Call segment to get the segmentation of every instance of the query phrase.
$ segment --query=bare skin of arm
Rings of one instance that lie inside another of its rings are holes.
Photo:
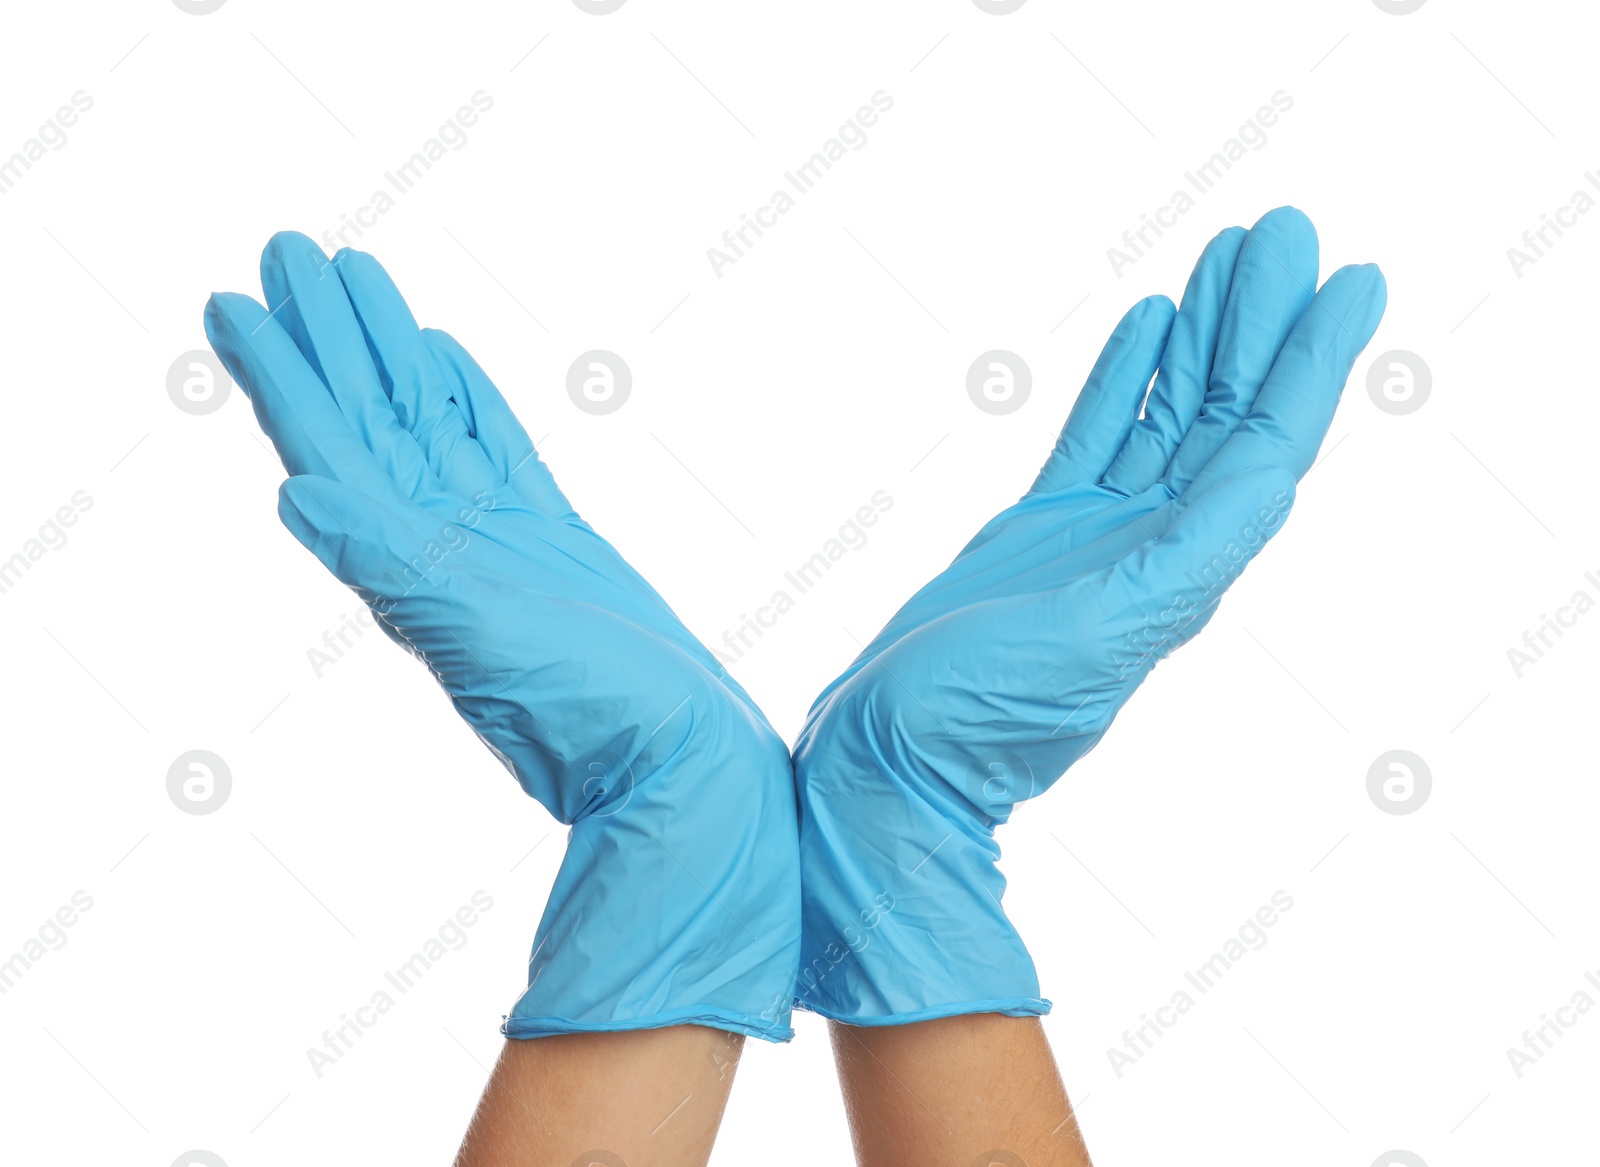
[[[455,1161],[455,1167],[700,1167],[708,1161],[745,1040],[739,1035],[694,1025],[661,1029],[567,1035],[506,1042]]]
[[[1091,1163],[1039,1019],[974,1014],[899,1026],[855,1027],[830,1022],[835,1059],[852,1133],[857,1162],[863,1167],[1088,1167]]]

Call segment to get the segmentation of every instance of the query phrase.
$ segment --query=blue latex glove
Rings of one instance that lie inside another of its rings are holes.
[[[1354,360],[1380,320],[1387,296],[1375,266],[1341,268],[1317,293],[1318,241],[1306,216],[1288,207],[1267,214],[1251,231],[1225,230],[1204,250],[1177,312],[1164,296],[1145,299],[1124,316],[1100,357],[1034,487],[985,526],[948,569],[917,593],[815,703],[794,754],[801,801],[802,959],[796,1004],[853,1025],[900,1024],[963,1012],[1047,1013],[1029,953],[999,904],[1004,888],[994,830],[1017,802],[1039,794],[1098,742],[1123,704],[1158,661],[1205,626],[1223,591],[1285,521],[1298,480],[1313,463]]]
[[[210,343],[247,394],[290,475],[279,493],[279,515],[290,531],[373,610],[387,633],[428,666],[465,720],[533,797],[570,828],[567,852],[536,935],[525,990],[503,1027],[512,1038],[690,1023],[786,1041],[798,945],[798,878],[794,795],[787,749],[754,704],[639,574],[573,511],[499,392],[465,350],[446,333],[420,329],[385,270],[369,255],[343,250],[331,263],[305,235],[275,235],[261,258],[262,285],[272,313],[246,295],[214,294],[204,316]]]

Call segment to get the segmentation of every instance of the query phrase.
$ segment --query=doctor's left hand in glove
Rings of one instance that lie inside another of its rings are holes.
[[[788,749],[749,697],[621,555],[573,511],[502,396],[469,354],[447,333],[419,327],[393,282],[372,256],[344,249],[330,260],[306,235],[279,233],[260,259],[265,307],[247,295],[218,292],[205,307],[205,328],[213,347],[245,392],[290,476],[280,489],[278,514],[295,537],[370,607],[383,630],[431,670],[459,713],[530,794],[571,830],[566,854],[533,942],[527,985],[502,1028],[512,1038],[694,1026],[786,1041],[799,946],[799,884],[795,798]]]

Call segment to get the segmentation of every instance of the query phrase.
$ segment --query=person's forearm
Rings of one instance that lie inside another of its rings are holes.
[[[975,1013],[901,1026],[857,1027],[831,1022],[833,1047],[858,1163],[865,1167],[926,1167],[931,1163],[963,1167],[1087,1167],[1090,1161],[1039,1019]]]
[[[454,1167],[700,1167],[707,1163],[745,1040],[740,1035],[695,1025],[661,1029],[554,1036],[506,1043],[458,1154]]]

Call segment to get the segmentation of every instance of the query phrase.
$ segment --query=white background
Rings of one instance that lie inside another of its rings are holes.
[[[1212,233],[1292,202],[1318,224],[1324,266],[1379,261],[1391,298],[1288,525],[1196,643],[1159,669],[1096,751],[1003,831],[1008,902],[1056,1008],[1046,1023],[1096,1162],[1367,1164],[1394,1147],[1438,1165],[1576,1161],[1593,1136],[1600,1009],[1517,1078],[1505,1053],[1599,971],[1592,737],[1600,615],[1587,615],[1518,679],[1505,652],[1600,570],[1592,516],[1596,214],[1517,277],[1505,252],[1599,168],[1586,8],[1434,1],[1398,17],[1367,1],[1140,5],[1032,3],[997,17],[964,0],[788,5],[630,3],[602,18],[562,0],[452,4],[231,0],[212,16],[188,16],[164,0],[11,6],[0,78],[0,158],[19,147],[78,89],[94,106],[0,201],[5,373],[0,558],[14,553],[78,490],[94,504],[0,602],[5,677],[0,958],[82,889],[94,905],[0,1001],[0,1160],[165,1165],[190,1147],[252,1165],[448,1162],[486,1075],[561,848],[561,831],[471,736],[423,670],[374,633],[318,679],[305,655],[354,601],[276,521],[278,467],[238,390],[212,415],[182,413],[165,392],[172,361],[205,344],[200,313],[210,290],[258,291],[256,256],[273,230],[337,227],[477,89],[494,108],[366,237],[424,322],[454,331],[498,380],[577,508],[657,585],[701,638],[716,643],[879,489],[895,504],[857,549],[733,668],[791,739],[813,695],[986,518],[1025,490],[1111,325],[1142,294],[1177,294]],[[791,1046],[749,1045],[714,1162],[841,1163],[850,1153],[823,1024],[801,1015]],[[316,1078],[305,1053],[479,888],[495,907],[349,1055]],[[880,88],[894,108],[746,257],[716,277],[704,253]],[[1146,1057],[1117,1076],[1106,1053],[1279,888],[1295,907]],[[1280,89],[1294,107],[1143,259],[1117,277],[1105,252]],[[609,417],[580,413],[564,392],[571,359],[596,346],[619,352],[634,372],[633,398]],[[1034,371],[1033,397],[1003,418],[978,411],[964,392],[967,364],[990,348],[1014,349]],[[180,814],[165,791],[172,760],[200,747],[226,759],[234,790],[215,814]],[[1396,747],[1426,759],[1434,790],[1415,814],[1383,814],[1367,796],[1368,765]],[[1373,356],[1411,350],[1432,370],[1432,397],[1406,417],[1380,411],[1365,389]]]

